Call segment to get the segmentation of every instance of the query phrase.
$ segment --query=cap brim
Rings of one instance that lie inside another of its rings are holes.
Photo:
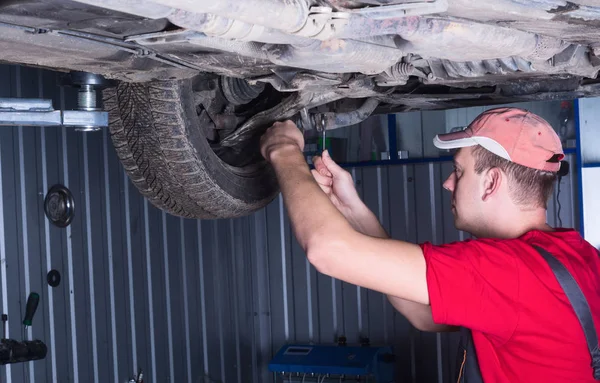
[[[473,146],[478,145],[478,142],[473,138],[465,131],[458,131],[460,132],[455,132],[438,135],[434,136],[433,142],[436,147],[440,149],[454,149]]]

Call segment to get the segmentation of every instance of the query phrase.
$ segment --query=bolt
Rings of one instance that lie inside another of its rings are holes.
[[[78,96],[78,108],[81,110],[91,111],[92,110],[96,110],[97,108],[96,92],[93,85],[84,85],[79,89]]]

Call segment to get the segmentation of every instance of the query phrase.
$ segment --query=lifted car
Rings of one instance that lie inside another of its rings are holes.
[[[594,0],[503,0],[483,1],[461,0],[239,0],[204,1],[178,0],[46,0],[34,1],[0,0],[0,57],[2,61],[59,70],[89,72],[115,81],[114,85],[104,90],[104,108],[109,112],[111,135],[116,151],[133,183],[154,205],[175,215],[205,219],[243,216],[264,207],[279,193],[272,169],[261,158],[257,146],[261,134],[274,121],[293,118],[304,129],[333,129],[356,124],[373,114],[482,105],[520,101],[568,99],[599,95],[600,43],[600,5]]]

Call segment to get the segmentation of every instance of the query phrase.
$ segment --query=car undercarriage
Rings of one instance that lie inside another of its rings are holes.
[[[274,121],[293,118],[303,129],[335,129],[356,124],[374,114],[483,105],[532,100],[558,100],[597,96],[600,92],[597,76],[600,65],[600,5],[591,0],[495,0],[487,3],[464,0],[235,0],[213,1],[168,0],[82,0],[10,1],[0,1],[0,61],[41,67],[99,74],[119,84],[105,92],[106,107],[112,112],[113,135],[119,154],[136,186],[158,206],[178,215],[205,218],[235,216],[250,212],[270,201],[277,192],[271,174],[256,150],[258,136]],[[227,202],[206,200],[207,190],[222,190],[222,180],[208,184],[187,178],[199,170],[193,166],[172,170],[174,161],[206,163],[207,150],[218,162],[204,170],[209,173],[237,174],[243,182],[258,173],[270,175],[246,186],[234,181]],[[160,125],[164,128],[158,149],[180,150],[182,145],[189,149],[188,156],[154,164],[134,147],[146,136],[148,142],[158,139],[142,129]],[[167,167],[179,175],[171,179],[161,173],[145,171]],[[166,143],[178,134],[186,136],[190,142]],[[166,112],[178,116],[168,122],[162,117]],[[186,196],[173,206],[174,195]],[[185,119],[193,120],[182,128]]]

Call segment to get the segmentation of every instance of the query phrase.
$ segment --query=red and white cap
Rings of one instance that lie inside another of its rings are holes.
[[[565,158],[560,139],[549,123],[542,118],[526,110],[515,108],[495,108],[487,111],[479,115],[466,129],[462,131],[438,135],[433,140],[435,147],[442,149],[454,149],[472,146],[480,145],[489,151],[505,159],[527,167],[545,171],[558,172],[560,168],[560,161]]]

